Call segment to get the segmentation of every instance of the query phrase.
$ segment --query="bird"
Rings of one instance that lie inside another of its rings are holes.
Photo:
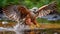
[[[3,11],[4,15],[7,15],[5,16],[11,20],[16,21],[19,23],[21,22],[19,21],[24,21],[25,24],[31,26],[32,25],[36,25],[36,27],[40,27],[39,26],[37,23],[39,22],[36,21],[37,17],[40,17],[48,15],[50,13],[55,11],[56,9],[56,4],[57,3],[53,2],[52,3],[45,5],[39,8],[34,14],[30,12],[32,11],[30,10],[25,6],[21,5],[10,5],[6,7],[4,7],[2,11]]]

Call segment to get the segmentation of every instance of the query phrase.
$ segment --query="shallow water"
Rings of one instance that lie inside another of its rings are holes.
[[[30,29],[29,26],[23,24],[16,24],[16,26],[13,26],[13,28],[2,28],[2,27],[0,27],[0,34],[60,34],[60,28],[57,27],[57,26],[60,26],[60,25],[58,25],[56,24],[56,25],[53,24],[48,24],[48,26],[47,26],[47,24],[40,24],[42,28],[36,28],[32,30]],[[56,29],[54,27],[56,27]],[[50,27],[51,29],[49,29]],[[46,27],[46,30],[45,27]],[[42,25],[43,25],[43,26]],[[53,26],[54,25],[54,26]],[[57,25],[57,26],[56,25]],[[43,28],[44,27],[44,28]],[[48,28],[47,27],[48,27]],[[52,27],[53,27],[53,28]]]
[[[17,34],[60,34],[60,29],[38,29],[30,30],[26,29],[28,30],[21,31]],[[16,32],[12,31],[0,31],[0,34],[16,34]],[[18,32],[18,31],[17,30],[17,32]]]

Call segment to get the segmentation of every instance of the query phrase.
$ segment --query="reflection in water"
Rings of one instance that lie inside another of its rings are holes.
[[[16,31],[18,30],[14,31],[3,31],[5,30],[1,31],[0,30],[0,34],[60,34],[60,29],[35,29],[33,30],[27,29],[23,31]]]
[[[0,34],[17,34],[13,31],[2,31],[4,32],[0,31]]]
[[[24,32],[24,34],[60,34],[60,29],[39,29],[35,30],[28,30],[30,31],[26,30]]]
[[[23,32],[26,34],[40,34],[40,33],[39,29],[38,31],[31,31],[30,32],[28,31]]]

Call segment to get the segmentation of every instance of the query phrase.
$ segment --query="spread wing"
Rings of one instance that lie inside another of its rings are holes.
[[[26,17],[26,15],[30,13],[28,9],[24,6],[18,5],[12,5],[10,6],[9,6],[5,8],[3,8],[3,12],[6,16],[6,17],[10,19],[10,20],[19,21],[22,19]]]
[[[51,12],[57,11],[56,10],[56,3],[54,1],[53,3],[46,5],[43,6],[38,9],[37,14],[38,12],[38,17],[46,16],[47,15]]]
[[[4,15],[7,15],[5,16],[11,20],[15,21],[19,21],[20,17],[20,13],[18,12],[17,7],[16,5],[12,5],[10,6],[9,6],[5,8],[3,8],[3,11]]]

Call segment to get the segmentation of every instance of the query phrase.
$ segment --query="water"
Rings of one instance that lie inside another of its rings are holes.
[[[54,14],[45,16],[41,17],[51,21],[54,20],[52,21],[59,20],[60,20],[60,15]]]
[[[14,25],[14,28],[6,28],[0,27],[0,34],[60,34],[60,28],[49,28],[51,29],[47,28],[48,29],[40,28],[30,29],[29,26],[22,24],[19,25],[18,23],[15,27]]]
[[[17,23],[14,27],[13,25],[13,28],[9,27],[9,28],[0,27],[0,34],[60,34],[60,28],[55,28],[57,29],[53,28],[52,29],[46,28],[39,28],[29,29],[31,28],[27,25],[23,24],[19,23],[21,24]],[[46,27],[45,25],[44,27]],[[47,25],[47,24],[46,23],[46,25]],[[55,25],[54,24],[54,26],[55,26]]]
[[[60,29],[37,29],[33,30],[29,30],[19,31],[0,31],[0,34],[3,34],[1,33],[5,34],[60,34]],[[18,33],[16,33],[16,32],[17,32]]]

